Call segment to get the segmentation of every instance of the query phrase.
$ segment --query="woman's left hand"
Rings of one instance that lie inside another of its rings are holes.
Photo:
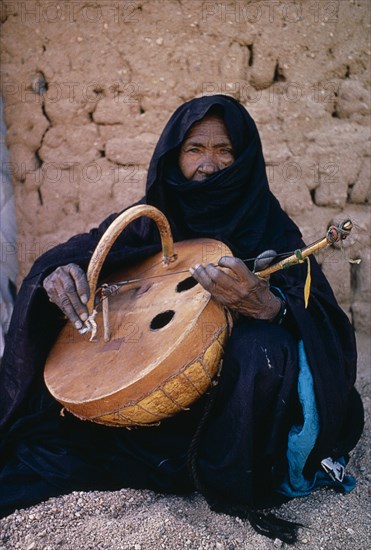
[[[218,266],[211,264],[204,266],[200,264],[195,265],[190,271],[195,280],[199,283],[219,302],[223,305],[241,314],[258,319],[271,321],[276,317],[280,310],[281,305],[280,301],[269,289],[268,281],[253,274],[240,259],[230,256],[223,256],[218,262]],[[229,273],[219,268],[228,268]]]

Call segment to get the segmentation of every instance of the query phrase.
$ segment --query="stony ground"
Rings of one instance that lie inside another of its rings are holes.
[[[197,494],[187,498],[159,495],[152,492],[124,489],[116,492],[78,492],[42,503],[27,510],[20,510],[0,522],[0,550],[86,550],[90,549],[125,550],[265,550],[287,547],[280,540],[273,541],[259,535],[244,521],[221,514],[211,512],[203,498]],[[367,473],[369,462],[370,432],[366,430],[351,459],[348,469],[358,480],[358,486],[350,495],[344,496],[329,490],[321,490],[308,497],[295,500],[282,506],[276,513],[282,517],[303,523],[305,527],[300,530],[296,549],[319,550],[367,550],[370,546],[370,510],[367,492],[369,477]],[[360,356],[359,365],[358,387],[362,394],[366,410],[370,411],[370,342],[366,336],[360,335],[358,339]]]

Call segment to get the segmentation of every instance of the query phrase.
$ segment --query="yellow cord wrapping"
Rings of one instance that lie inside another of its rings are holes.
[[[306,257],[305,259],[307,263],[307,274],[304,289],[304,295],[305,309],[306,307],[307,309],[309,300],[311,283],[311,268],[310,261],[309,257]]]

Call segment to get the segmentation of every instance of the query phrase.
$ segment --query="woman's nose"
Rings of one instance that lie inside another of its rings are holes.
[[[218,166],[214,159],[210,156],[206,157],[208,158],[203,159],[198,169],[199,172],[204,174],[206,175],[210,175],[218,171]]]

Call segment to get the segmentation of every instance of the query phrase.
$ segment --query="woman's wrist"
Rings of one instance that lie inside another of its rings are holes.
[[[287,315],[288,311],[288,308],[287,303],[283,294],[278,288],[272,287],[271,286],[270,290],[274,296],[278,299],[280,303],[280,307],[275,316],[271,320],[272,323],[277,324],[282,324]]]
[[[267,306],[264,312],[264,316],[260,318],[270,322],[274,322],[276,318],[280,315],[282,308],[282,302],[281,298],[271,293],[271,297],[267,304]]]

